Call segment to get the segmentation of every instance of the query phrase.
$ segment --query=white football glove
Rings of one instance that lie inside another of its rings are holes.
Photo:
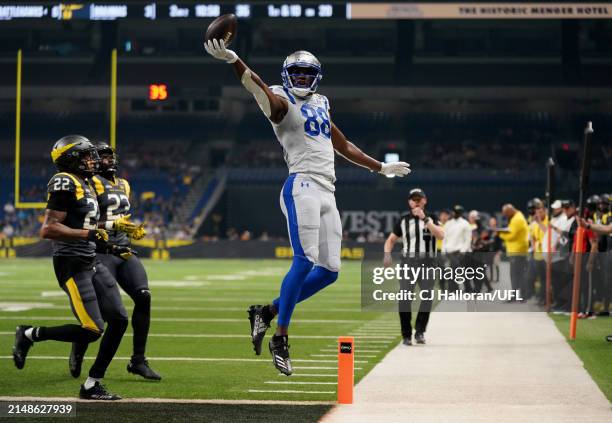
[[[222,60],[229,64],[236,62],[238,59],[238,55],[234,51],[226,49],[224,41],[222,39],[220,40],[213,39],[208,41],[204,43],[204,45],[206,52],[218,60]]]
[[[405,162],[400,162],[384,163],[383,161],[381,169],[378,173],[388,176],[397,176],[402,177],[410,173],[411,173],[410,165]]]

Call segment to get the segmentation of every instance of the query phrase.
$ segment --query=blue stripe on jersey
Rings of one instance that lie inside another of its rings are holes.
[[[291,243],[294,255],[305,256],[304,251],[299,239],[299,233],[296,209],[292,193],[296,173],[289,175],[283,187],[283,198],[287,212],[287,218]]]
[[[296,104],[296,102],[294,98],[290,93],[288,89],[285,87],[283,87],[284,92],[285,92],[292,104]]]

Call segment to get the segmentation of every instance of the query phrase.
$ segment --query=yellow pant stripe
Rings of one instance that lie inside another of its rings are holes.
[[[77,286],[73,278],[71,278],[66,282],[66,286],[68,290],[71,301],[81,325],[85,328],[99,333],[100,330],[92,319],[87,312],[84,306]]]

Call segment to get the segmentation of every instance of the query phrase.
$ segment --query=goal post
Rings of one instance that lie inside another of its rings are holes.
[[[17,52],[16,81],[15,130],[14,189],[14,205],[16,209],[44,209],[46,206],[46,202],[41,202],[21,201],[20,180],[21,171],[20,167],[21,161],[21,113],[22,81],[22,51],[20,48]],[[117,49],[113,49],[111,53],[111,70],[110,93],[110,133],[109,135],[111,147],[116,148],[116,122],[117,100]]]

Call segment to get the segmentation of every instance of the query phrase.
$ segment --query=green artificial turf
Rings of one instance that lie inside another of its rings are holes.
[[[594,319],[582,319],[578,321],[576,335],[576,339],[571,341],[568,339],[570,318],[566,316],[550,315],[557,327],[566,338],[573,349],[582,361],[586,369],[608,399],[612,402],[612,343],[605,340],[606,335],[612,335],[612,317],[601,317]]]
[[[375,337],[379,326],[389,328],[377,338],[356,337],[355,382],[359,381],[400,340],[399,325],[395,313],[374,313],[360,311],[360,268],[358,262],[345,262],[339,280],[332,286],[296,307],[290,334],[291,355],[296,375],[289,377],[279,375],[272,365],[265,339],[263,355],[256,357],[252,349],[246,310],[249,305],[269,302],[277,295],[282,278],[290,263],[282,260],[179,260],[164,262],[144,260],[152,290],[152,320],[147,349],[150,365],[163,376],[162,382],[150,382],[126,372],[127,359],[132,353],[131,326],[127,331],[116,357],[109,368],[104,382],[111,391],[128,398],[227,399],[311,401],[334,401],[336,397],[336,338],[358,330]],[[88,351],[81,378],[76,380],[69,376],[67,362],[71,345],[52,341],[35,344],[22,371],[15,369],[10,355],[17,324],[44,325],[49,326],[75,322],[66,296],[57,285],[50,259],[13,259],[0,262],[0,396],[40,396],[75,397],[100,344],[92,344]],[[37,307],[21,311],[6,311],[6,303],[37,303]],[[124,295],[124,303],[131,315],[132,300]],[[316,336],[325,338],[300,338],[300,336]],[[361,354],[360,349],[375,351]],[[250,390],[282,392],[249,392]],[[322,376],[301,376],[314,373]],[[185,337],[169,337],[177,334]]]

